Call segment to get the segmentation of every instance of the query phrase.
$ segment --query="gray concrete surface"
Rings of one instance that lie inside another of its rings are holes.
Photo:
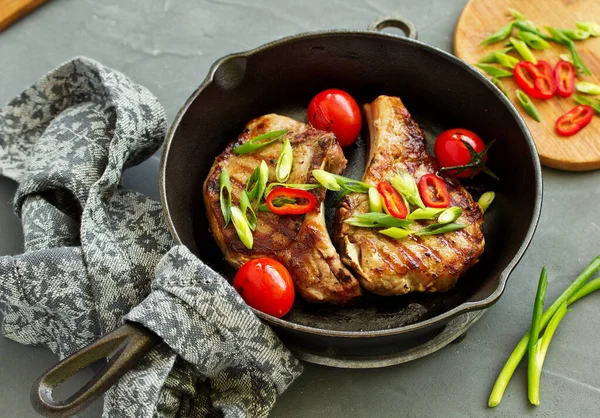
[[[549,352],[542,377],[541,406],[535,408],[527,405],[525,368],[519,367],[501,405],[494,410],[486,409],[487,396],[499,369],[530,322],[530,311],[541,266],[546,265],[550,271],[549,297],[553,299],[592,258],[600,253],[600,172],[568,173],[544,169],[544,207],[538,230],[529,250],[512,275],[504,295],[469,332],[464,340],[414,363],[376,370],[344,370],[308,365],[305,372],[281,398],[271,416],[280,417],[600,417],[600,321],[598,317],[600,294],[580,302],[564,319]],[[185,99],[202,80],[212,62],[222,55],[254,47],[271,40],[306,31],[337,28],[364,29],[371,20],[388,15],[403,15],[416,23],[421,40],[451,52],[454,25],[466,0],[339,0],[271,1],[219,0],[136,0],[54,0],[0,34],[0,103],[4,103],[46,72],[75,55],[86,55],[121,71],[152,90],[165,106],[170,122]],[[22,346],[0,336],[0,417],[36,417],[28,401],[31,382],[57,359],[45,349]],[[17,185],[0,177],[0,255],[20,253],[22,242],[20,227],[9,203]],[[156,197],[157,159],[152,159],[125,174],[125,184]],[[102,407],[98,402],[78,417],[100,417]],[[78,377],[80,382],[92,375],[89,370]]]

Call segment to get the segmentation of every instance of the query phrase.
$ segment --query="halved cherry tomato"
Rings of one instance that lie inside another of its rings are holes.
[[[574,92],[575,86],[575,70],[574,65],[567,61],[559,60],[554,69],[554,77],[557,88],[556,93],[562,97],[569,97]]]
[[[266,199],[266,204],[270,211],[278,215],[301,215],[309,212],[316,206],[316,199],[313,194],[305,190],[283,187],[279,187],[270,192]],[[277,201],[281,201],[284,203],[278,206]]]
[[[528,95],[535,98],[546,100],[551,98],[555,95],[556,89],[556,85],[553,74],[553,70],[549,63],[543,60],[538,60],[537,65],[527,61],[522,61],[516,64],[513,70],[514,79],[518,86]]]
[[[444,180],[434,174],[425,174],[420,179],[418,185],[420,195],[425,205],[434,208],[445,208],[449,206],[450,202],[450,196]]]
[[[560,117],[555,124],[555,128],[558,133],[563,136],[572,136],[589,124],[592,118],[594,111],[592,107],[587,105],[579,105]]]
[[[340,145],[345,147],[355,142],[360,132],[362,124],[361,113],[357,103],[348,93],[338,89],[328,89],[316,95],[310,102],[308,108],[308,120],[315,128],[334,133]]]
[[[471,161],[471,154],[463,141],[469,143],[475,152],[479,153],[485,148],[485,144],[479,136],[470,130],[459,128],[455,128],[442,132],[437,138],[434,147],[435,154],[438,164],[442,167],[451,167],[468,165]],[[466,178],[478,173],[480,169],[470,169],[460,172],[457,170],[448,172],[449,175],[461,178]],[[487,162],[487,155],[483,155],[483,162]]]
[[[405,219],[408,213],[408,211],[404,203],[400,194],[390,183],[386,182],[380,182],[377,186],[377,188],[384,201],[385,207],[390,215],[401,219]]]
[[[273,259],[267,257],[254,259],[245,263],[237,272],[233,281],[233,286],[248,305],[258,310],[275,317],[279,318],[288,313],[293,304],[295,295],[293,282],[289,271],[279,262]]]

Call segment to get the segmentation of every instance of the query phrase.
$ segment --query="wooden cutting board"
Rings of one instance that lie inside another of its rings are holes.
[[[48,0],[0,0],[0,31],[1,31],[9,26],[14,22],[32,11]]]
[[[560,28],[575,28],[575,21],[594,21],[600,24],[600,0],[470,0],[465,7],[457,23],[454,39],[454,54],[470,64],[474,64],[483,56],[491,51],[502,48],[503,42],[486,46],[478,46],[481,41],[510,22],[508,9],[513,8],[518,10],[540,27],[547,25]],[[562,98],[558,96],[547,101],[532,99],[539,111],[542,119],[541,123],[534,121],[523,109],[515,96],[516,85],[512,78],[501,78],[507,89],[512,102],[521,113],[529,128],[534,139],[543,165],[564,170],[579,171],[591,170],[600,168],[600,116],[595,115],[587,127],[572,137],[563,137],[556,134],[554,126],[556,119],[577,105],[572,98]],[[585,80],[600,85],[600,36],[582,41],[575,41],[579,54],[593,75],[576,77],[576,81]],[[552,42],[551,48],[544,51],[534,51],[536,58],[545,60],[554,66],[559,59],[559,54],[568,54],[567,48]],[[516,53],[510,54],[519,57]]]

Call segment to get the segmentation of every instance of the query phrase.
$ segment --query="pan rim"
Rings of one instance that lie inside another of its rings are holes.
[[[530,244],[538,225],[543,201],[543,184],[541,165],[535,143],[522,117],[510,100],[479,71],[450,53],[420,41],[392,34],[365,30],[326,30],[309,32],[282,38],[262,45],[253,49],[224,56],[213,63],[205,79],[193,92],[177,113],[166,135],[160,162],[159,179],[160,198],[166,222],[170,232],[177,244],[183,245],[173,222],[166,194],[166,175],[168,158],[174,135],[189,107],[202,91],[212,83],[215,73],[222,63],[233,58],[246,58],[257,53],[295,41],[331,36],[363,36],[387,39],[397,42],[411,44],[443,58],[460,67],[484,84],[504,105],[515,119],[519,127],[524,134],[530,153],[530,161],[534,169],[535,190],[533,215],[524,239],[512,259],[498,276],[499,284],[495,291],[485,298],[477,301],[466,301],[447,311],[420,322],[390,329],[369,331],[348,331],[330,330],[303,325],[277,318],[251,308],[258,317],[275,326],[292,331],[308,333],[314,335],[360,339],[398,335],[403,334],[437,325],[441,326],[455,316],[473,311],[486,309],[496,303],[504,292],[509,276],[520,261]]]

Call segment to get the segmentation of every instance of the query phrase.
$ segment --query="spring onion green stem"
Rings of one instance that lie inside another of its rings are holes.
[[[511,8],[509,8],[509,12],[512,18],[516,20],[525,20],[527,19],[525,15],[519,11],[515,9]]]
[[[379,231],[380,233],[390,237],[397,240],[405,238],[410,235],[413,234],[413,231],[408,230],[396,227],[392,227],[382,230]]]
[[[437,235],[457,231],[466,227],[467,226],[462,224],[456,223],[449,223],[445,224],[437,223],[438,224],[433,224],[419,231],[415,232],[415,235],[423,236],[430,235]]]
[[[519,61],[518,59],[509,55],[500,52],[496,52],[496,54],[497,62],[501,65],[508,68],[513,69],[515,66]]]
[[[241,210],[237,206],[232,206],[231,211],[231,219],[234,226],[237,234],[240,240],[244,245],[247,249],[252,249],[253,245],[253,237],[252,232]]]
[[[600,24],[593,22],[576,22],[576,24],[577,28],[590,33],[590,35],[596,37],[600,36]]]
[[[276,141],[285,135],[289,130],[277,130],[279,131],[274,131],[263,134],[249,140],[233,149],[233,154],[240,155],[250,153],[254,151],[270,144]]]
[[[462,213],[462,209],[459,207],[452,207],[445,209],[439,216],[437,220],[438,224],[448,224],[458,219]]]
[[[576,49],[575,45],[573,41],[558,30],[554,28],[549,26],[545,26],[545,28],[552,36],[552,40],[556,42],[564,45],[568,48],[571,55],[573,64],[578,71],[583,73],[587,75],[591,75],[591,73],[579,55]]]
[[[593,83],[584,81],[580,81],[576,83],[576,89],[580,92],[587,94],[594,95],[599,95],[600,93],[600,86],[597,85]]]
[[[516,35],[518,39],[522,40],[530,47],[537,50],[544,50],[550,48],[550,44],[545,40],[536,34],[528,31],[519,30]]]
[[[513,46],[524,60],[537,64],[537,60],[529,48],[526,43],[521,40],[511,37],[510,41]]]
[[[290,175],[292,169],[293,159],[293,150],[290,141],[286,138],[282,146],[282,150],[277,163],[276,170],[276,177],[278,181],[283,183],[287,181]]]
[[[528,344],[528,396],[531,403],[535,405],[539,405],[539,386],[541,371],[541,366],[538,361],[537,349],[539,346],[540,339],[539,337],[545,297],[548,283],[547,270],[543,266],[541,273],[535,300],[533,311],[532,322],[530,334],[530,338]]]
[[[563,60],[571,63],[572,65],[572,57],[570,55],[566,54],[560,54],[559,56],[560,60]]]
[[[395,176],[390,180],[390,182],[394,188],[412,204],[420,208],[424,209],[426,208],[422,200],[418,189],[417,184],[413,176],[404,170],[399,170]]]
[[[512,31],[514,22],[511,22],[491,35],[480,43],[480,46],[495,43],[503,40],[510,36]]]
[[[256,207],[260,204],[262,198],[268,181],[269,173],[268,166],[263,159],[258,167],[257,166],[258,172],[258,176],[257,183],[255,187],[257,188],[255,193],[256,201]]]
[[[542,32],[537,28],[535,26],[532,22],[524,20],[514,21],[514,27],[515,27],[523,31],[529,32],[534,34],[541,38],[542,39],[548,41],[552,40],[552,37],[548,36]]]
[[[357,227],[396,227],[405,228],[409,227],[412,223],[411,221],[397,218],[388,214],[373,212],[368,212],[370,213],[357,214],[345,220],[344,222]]]
[[[514,74],[513,73],[504,69],[488,64],[483,64],[479,63],[474,65],[476,66],[484,71],[491,76],[497,78],[510,77]]]
[[[219,177],[220,191],[220,202],[221,210],[225,223],[224,227],[228,226],[231,216],[231,208],[232,204],[231,191],[231,187],[230,178],[227,170],[224,167],[221,172]]]
[[[372,186],[363,182],[328,172],[324,170],[317,169],[312,171],[313,177],[324,187],[329,190],[335,191],[339,191],[343,189],[348,192],[367,193]]]
[[[583,96],[579,95],[574,95],[573,97],[575,101],[579,104],[588,105],[592,107],[597,114],[600,114],[600,100],[598,99],[594,100],[588,97]]]
[[[424,209],[418,208],[410,214],[408,215],[406,219],[413,220],[429,220],[433,219],[439,215],[439,214],[445,210],[441,208],[430,208],[428,207]]]
[[[526,112],[535,120],[538,122],[542,121],[540,115],[537,109],[527,94],[525,94],[521,89],[516,89],[516,96]]]
[[[240,209],[243,215],[251,230],[255,231],[257,224],[257,218],[255,212],[252,207],[250,200],[246,191],[244,189],[240,198]]]
[[[370,212],[381,213],[383,212],[383,200],[380,194],[376,188],[372,187],[373,188],[370,188],[368,192]]]
[[[527,351],[530,335],[528,331],[519,342],[511,354],[496,380],[488,401],[488,407],[496,407],[501,401],[507,386],[516,368]],[[560,296],[543,314],[540,323],[540,329],[543,330],[559,308],[565,301],[575,301],[574,296],[579,295],[586,282],[600,267],[600,255],[590,263]],[[593,290],[588,289],[588,293],[582,294],[581,298]]]
[[[498,61],[496,55],[496,53],[501,53],[506,54],[512,50],[514,48],[511,46],[495,51],[493,51],[489,53],[482,57],[479,61],[479,63],[497,63]]]
[[[590,36],[590,32],[579,29],[556,29],[559,31],[564,35],[569,38],[573,40],[584,40],[589,38]]]
[[[490,191],[483,193],[477,202],[480,207],[484,213],[486,212],[493,201],[494,201],[495,197],[495,192],[491,191]]]

